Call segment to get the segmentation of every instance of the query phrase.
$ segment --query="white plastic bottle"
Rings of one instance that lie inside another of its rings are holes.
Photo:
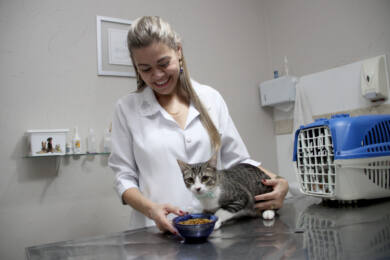
[[[73,145],[73,151],[76,155],[77,154],[81,153],[81,140],[78,132],[78,128],[77,125],[74,129],[73,142],[72,141]]]
[[[87,153],[97,153],[96,136],[93,129],[91,128],[90,127],[87,141]]]
[[[68,154],[72,154],[73,152],[72,151],[72,147],[71,142],[66,142],[66,148],[65,153]]]
[[[103,143],[103,151],[106,153],[110,153],[111,151],[111,133],[109,129],[106,129],[104,136]]]
[[[72,154],[73,152],[72,138],[71,134],[67,133],[66,135],[66,139],[65,152],[67,154]]]
[[[284,56],[284,70],[285,76],[289,76],[289,69],[287,56]]]

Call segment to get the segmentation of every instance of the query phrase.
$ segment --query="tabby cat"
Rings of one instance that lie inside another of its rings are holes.
[[[272,187],[267,186],[262,183],[263,179],[271,178],[258,168],[249,164],[239,164],[228,169],[222,170],[216,170],[217,158],[215,154],[209,161],[202,163],[190,164],[177,160],[181,170],[186,187],[190,190],[201,203],[205,212],[213,213],[219,217],[214,229],[220,228],[221,224],[231,219],[246,216],[258,216],[254,207],[255,201],[254,196],[272,191]],[[275,215],[274,210],[264,210],[262,214],[263,219],[273,219]]]

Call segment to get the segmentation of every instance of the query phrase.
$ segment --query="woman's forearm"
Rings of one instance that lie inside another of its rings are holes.
[[[152,218],[151,211],[151,210],[155,205],[155,203],[148,199],[144,196],[142,194],[139,190],[138,188],[130,188],[123,193],[122,198],[124,202],[143,214],[149,218]]]
[[[185,213],[178,208],[169,204],[158,204],[153,202],[144,196],[142,194],[137,188],[130,188],[123,193],[122,198],[124,202],[154,221],[157,227],[162,231],[168,231],[172,233],[176,234],[176,230],[170,221],[167,219],[167,215],[171,213],[178,215],[184,215]]]

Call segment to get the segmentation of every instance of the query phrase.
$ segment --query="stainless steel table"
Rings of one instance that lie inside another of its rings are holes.
[[[280,210],[273,224],[259,219],[243,219],[224,225],[220,230],[214,231],[206,243],[198,244],[186,244],[179,237],[169,234],[160,234],[156,228],[146,228],[97,237],[85,238],[30,247],[26,248],[27,259],[31,260],[58,259],[102,259],[106,260],[127,259],[282,259],[390,259],[390,199],[378,200],[352,205],[340,205],[325,203],[318,199],[302,196],[286,200],[284,207]]]

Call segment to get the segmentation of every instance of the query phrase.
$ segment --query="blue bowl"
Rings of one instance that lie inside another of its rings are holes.
[[[205,242],[214,229],[215,224],[218,219],[218,217],[214,215],[210,214],[196,213],[198,214],[190,214],[183,216],[179,216],[173,219],[173,223],[176,228],[181,236],[185,239],[185,242],[190,243],[198,243]],[[203,224],[197,224],[191,225],[179,224],[179,222],[185,221],[191,219],[196,219],[198,218],[203,218],[211,220],[211,222]]]

